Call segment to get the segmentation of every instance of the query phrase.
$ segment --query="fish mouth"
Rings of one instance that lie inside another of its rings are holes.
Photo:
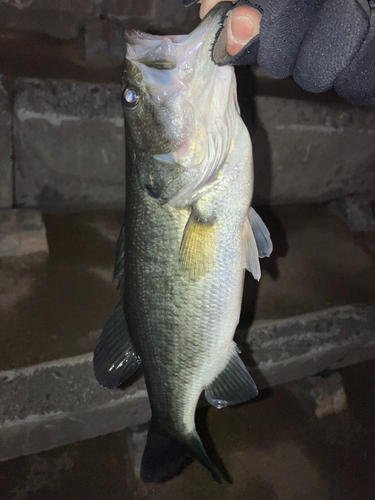
[[[130,59],[145,63],[154,67],[163,66],[159,69],[172,69],[176,67],[177,63],[176,51],[185,47],[194,46],[199,43],[199,39],[208,40],[211,50],[219,30],[233,6],[232,2],[226,2],[217,3],[206,15],[195,29],[190,34],[178,35],[153,35],[137,30],[125,30],[124,37],[127,44],[127,53]],[[168,60],[170,68],[168,68]]]

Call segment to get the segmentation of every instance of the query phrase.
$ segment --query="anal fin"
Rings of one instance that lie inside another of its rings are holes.
[[[239,350],[233,341],[227,365],[211,384],[205,390],[205,396],[209,403],[219,409],[223,408],[229,405],[235,405],[250,400],[258,395],[258,391],[254,381],[248,372],[243,362],[239,356]]]
[[[112,389],[118,387],[138,369],[141,363],[141,358],[136,354],[130,338],[124,314],[122,303],[120,302],[116,307],[112,315],[105,325],[95,347],[93,360],[95,377],[102,386]]]

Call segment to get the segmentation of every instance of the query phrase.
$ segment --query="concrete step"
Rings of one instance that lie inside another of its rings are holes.
[[[231,483],[216,484],[205,469],[196,462],[187,467],[179,476],[163,484],[146,484],[136,479],[132,462],[137,457],[127,452],[128,430],[122,431],[75,443],[41,453],[22,457],[0,463],[1,500],[66,500],[70,499],[111,500],[167,500],[171,499],[188,500],[276,500],[369,500],[375,497],[374,470],[375,362],[371,361],[340,370],[348,402],[349,409],[317,420],[310,397],[311,380],[304,379],[272,388],[250,403],[220,410],[210,406],[199,408],[196,415],[197,428],[208,453],[223,472],[223,466],[232,479]],[[142,436],[138,433],[135,451],[139,451]]]
[[[88,354],[25,368],[0,372],[0,461],[34,453],[130,427],[138,426],[148,421],[151,416],[143,377],[125,388],[107,390],[99,386],[94,377],[92,367],[92,355]],[[325,369],[336,369],[375,357],[375,304],[338,307],[286,319],[254,323],[247,336],[246,343],[242,343],[243,357],[260,389],[313,375]]]

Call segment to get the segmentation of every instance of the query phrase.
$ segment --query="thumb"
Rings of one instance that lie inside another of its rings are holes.
[[[228,17],[227,24],[227,46],[226,48],[229,55],[233,56],[238,52],[254,37],[259,34],[259,28],[261,17],[260,12],[256,9],[246,6],[241,6],[231,11]]]

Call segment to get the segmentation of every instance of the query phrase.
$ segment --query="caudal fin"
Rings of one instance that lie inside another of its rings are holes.
[[[218,483],[223,483],[220,475],[205,452],[204,448],[198,435],[185,436],[180,439],[173,438],[166,433],[152,420],[148,433],[146,447],[142,458],[141,469],[141,478],[144,482],[151,483],[160,483],[171,479],[181,472],[194,458],[198,461],[211,473],[213,477]]]

